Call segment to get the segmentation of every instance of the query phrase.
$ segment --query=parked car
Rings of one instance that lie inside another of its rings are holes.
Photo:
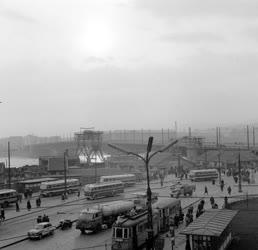
[[[57,228],[60,228],[62,230],[69,228],[73,227],[72,226],[72,221],[67,219],[65,219],[65,220],[60,222]]]
[[[43,223],[38,223],[34,229],[29,230],[28,235],[29,238],[32,239],[40,239],[45,236],[52,235],[54,234],[54,230],[56,229],[51,223],[47,222],[41,222]]]

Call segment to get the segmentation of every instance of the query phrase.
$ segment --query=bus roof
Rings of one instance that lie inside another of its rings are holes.
[[[46,184],[51,185],[57,184],[64,183],[64,180],[56,180],[56,181],[42,182],[42,184]],[[79,181],[78,179],[67,179],[66,181],[68,182],[66,183]]]
[[[99,177],[101,178],[115,178],[130,177],[135,177],[135,174],[122,174],[120,175],[116,175],[104,176]]]
[[[229,210],[225,209],[212,209],[210,210],[206,210],[200,217],[195,220],[187,227],[180,232],[181,234],[190,235],[212,236],[218,237],[220,236],[237,213],[238,211]]]
[[[94,187],[107,186],[115,184],[124,184],[120,181],[117,181],[113,182],[108,182],[98,183],[90,184],[86,184],[85,187],[93,188]]]
[[[1,189],[0,192],[0,194],[6,193],[17,192],[16,190],[12,189]]]
[[[30,183],[34,184],[35,183],[39,183],[43,182],[52,181],[56,180],[56,178],[41,178],[37,179],[32,179],[21,181],[18,183],[26,184],[30,184]]]
[[[197,170],[190,170],[190,173],[203,172],[209,172],[210,171],[217,172],[217,170],[215,169],[199,169]]]

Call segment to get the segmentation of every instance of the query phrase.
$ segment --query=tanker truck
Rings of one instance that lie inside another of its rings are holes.
[[[125,201],[122,200],[118,201],[114,201],[101,204],[93,206],[93,207],[82,210],[77,221],[76,225],[76,229],[80,230],[83,233],[94,233],[106,228],[110,228],[117,218],[118,215],[122,215],[125,214],[131,210],[135,206],[133,201]]]

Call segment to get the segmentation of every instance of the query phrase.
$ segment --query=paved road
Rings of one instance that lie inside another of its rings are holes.
[[[45,238],[40,241],[30,241],[28,240],[7,248],[7,249],[12,250],[16,249],[27,250],[37,249],[38,250],[56,250],[87,249],[100,250],[105,249],[105,243],[108,244],[107,249],[110,249],[109,245],[111,242],[111,230],[107,230],[93,235],[83,235],[77,230],[74,228],[63,231],[56,230],[55,235]],[[196,192],[193,197],[181,198],[183,208],[193,202],[198,200],[200,196],[204,196],[204,186],[208,186],[209,195],[205,199],[205,209],[210,208],[209,199],[211,195],[222,198],[214,198],[220,208],[223,204],[224,198],[227,194],[226,188],[229,184],[232,188],[232,195],[238,195],[238,188],[234,184],[232,178],[224,177],[226,185],[224,192],[221,192],[217,185],[212,185],[211,182],[204,182],[196,183]],[[36,217],[43,212],[36,212],[35,214],[19,218],[4,222],[0,227],[0,246],[3,246],[10,241],[2,241],[4,239],[26,234],[28,230],[34,226]],[[51,221],[55,226],[61,220],[65,218],[73,219],[77,218],[80,210],[85,207],[91,205],[97,201],[85,201],[84,199],[80,200],[76,197],[70,197],[69,200],[75,202],[64,206],[48,209],[45,213],[49,215]],[[159,183],[152,183],[151,186],[153,192],[158,192],[161,200],[169,196],[169,187],[173,178],[170,176],[165,180],[164,187],[161,188]],[[138,191],[145,190],[147,184],[143,183],[132,188],[127,189],[123,196],[98,200],[97,202],[103,202],[116,199],[131,198],[133,192]],[[42,203],[44,205],[55,205],[61,203],[60,198],[52,198],[50,199],[44,199]],[[176,238],[176,249],[183,249],[185,239],[177,233]],[[244,194],[247,190],[249,194],[257,193],[257,187],[243,186],[243,192]],[[167,249],[170,249],[168,240],[166,240],[166,245]],[[10,211],[9,215],[16,214],[16,212]],[[189,182],[187,179],[182,182]],[[24,211],[20,213],[26,213]]]

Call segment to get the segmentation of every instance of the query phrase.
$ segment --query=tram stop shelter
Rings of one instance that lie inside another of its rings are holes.
[[[187,227],[179,233],[186,235],[186,249],[191,250],[223,250],[227,248],[230,244],[232,239],[231,223],[238,211],[234,210],[220,209],[210,209],[212,210],[207,210]]]

